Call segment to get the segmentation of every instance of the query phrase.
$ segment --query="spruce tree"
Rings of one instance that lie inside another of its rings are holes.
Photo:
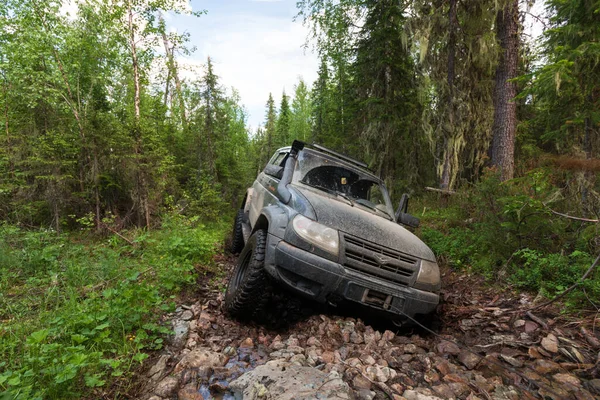
[[[285,146],[289,144],[291,139],[290,136],[290,128],[291,112],[288,97],[283,90],[282,97],[279,112],[276,125],[276,147],[280,147]]]

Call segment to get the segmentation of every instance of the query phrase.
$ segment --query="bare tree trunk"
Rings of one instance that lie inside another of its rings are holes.
[[[453,145],[453,140],[449,140],[454,136],[454,115],[455,111],[454,102],[455,86],[454,88],[455,70],[456,38],[457,12],[457,0],[450,0],[450,5],[448,13],[449,25],[448,53],[447,66],[447,73],[448,95],[447,103],[448,111],[448,121],[443,125],[449,127],[449,132],[444,128],[445,139],[444,140],[444,155],[443,166],[440,184],[440,189],[450,189],[451,182],[452,154],[454,150]]]
[[[181,82],[178,75],[177,66],[174,55],[174,45],[169,47],[169,42],[165,32],[163,29],[162,36],[163,42],[167,59],[168,77],[172,76],[175,82],[176,93],[179,104],[180,112],[183,128],[187,129],[188,125],[186,108],[184,99],[181,87]],[[164,22],[162,14],[159,19]],[[169,79],[167,81],[167,90],[168,92]],[[165,93],[165,105],[166,103],[166,99],[167,93]]]
[[[491,153],[491,164],[499,170],[502,182],[514,177],[514,152],[517,123],[516,106],[514,99],[516,95],[516,83],[511,80],[517,77],[517,72],[519,53],[519,43],[518,0],[512,0],[501,10],[496,13],[496,34],[502,50],[496,72],[494,94],[494,118],[492,130],[493,135]]]
[[[134,86],[134,111],[135,125],[134,129],[135,145],[134,151],[137,156],[136,175],[138,195],[141,209],[146,228],[150,229],[150,216],[148,196],[148,187],[146,173],[143,160],[144,160],[140,123],[141,114],[140,109],[140,81],[139,66],[135,36],[135,31],[133,21],[134,14],[132,9],[131,0],[128,0],[128,22],[133,74]]]

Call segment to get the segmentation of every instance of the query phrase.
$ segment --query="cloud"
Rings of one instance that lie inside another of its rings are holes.
[[[300,75],[309,83],[315,81],[318,64],[317,57],[309,51],[305,52],[303,48],[307,34],[306,28],[286,17],[272,17],[248,13],[235,15],[209,15],[199,20],[201,28],[197,31],[191,31],[192,44],[197,45],[198,49],[194,55],[180,61],[181,64],[197,67],[205,62],[208,55],[212,59],[215,72],[221,79],[221,83],[227,87],[235,87],[239,92],[242,101],[250,113],[249,122],[255,129],[264,119],[264,107],[270,91],[278,103],[283,89],[290,95]]]

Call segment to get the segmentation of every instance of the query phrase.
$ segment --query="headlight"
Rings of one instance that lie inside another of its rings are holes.
[[[421,262],[419,274],[418,274],[415,286],[417,288],[436,292],[439,291],[441,286],[440,281],[440,275],[439,268],[436,262],[426,261],[428,260],[422,260]]]
[[[293,221],[293,229],[300,237],[314,245],[336,256],[339,254],[339,235],[337,230],[327,227],[301,215],[297,215]]]

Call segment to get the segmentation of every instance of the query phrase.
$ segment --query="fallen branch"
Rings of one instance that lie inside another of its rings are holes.
[[[600,221],[599,219],[592,219],[577,217],[555,211],[547,207],[550,212],[556,215],[560,216],[574,220],[585,222],[594,223],[599,223]]]
[[[548,326],[547,323],[540,318],[536,316],[529,311],[527,311],[526,314],[531,320],[537,323],[542,326],[545,330],[548,330]]]
[[[573,290],[587,279],[592,272],[596,267],[600,261],[600,253],[592,264],[580,279],[580,280],[575,283],[560,294],[551,300],[542,304],[526,310],[528,312],[542,308],[543,308],[557,301],[562,298]]]
[[[132,241],[121,234],[107,225],[101,222],[100,221],[101,226],[102,226],[113,233],[118,236],[122,239],[124,240],[132,246],[133,246],[137,245]]]
[[[451,195],[456,194],[456,192],[451,190],[434,188],[432,187],[425,187],[425,190],[428,191],[440,193],[446,195]]]

